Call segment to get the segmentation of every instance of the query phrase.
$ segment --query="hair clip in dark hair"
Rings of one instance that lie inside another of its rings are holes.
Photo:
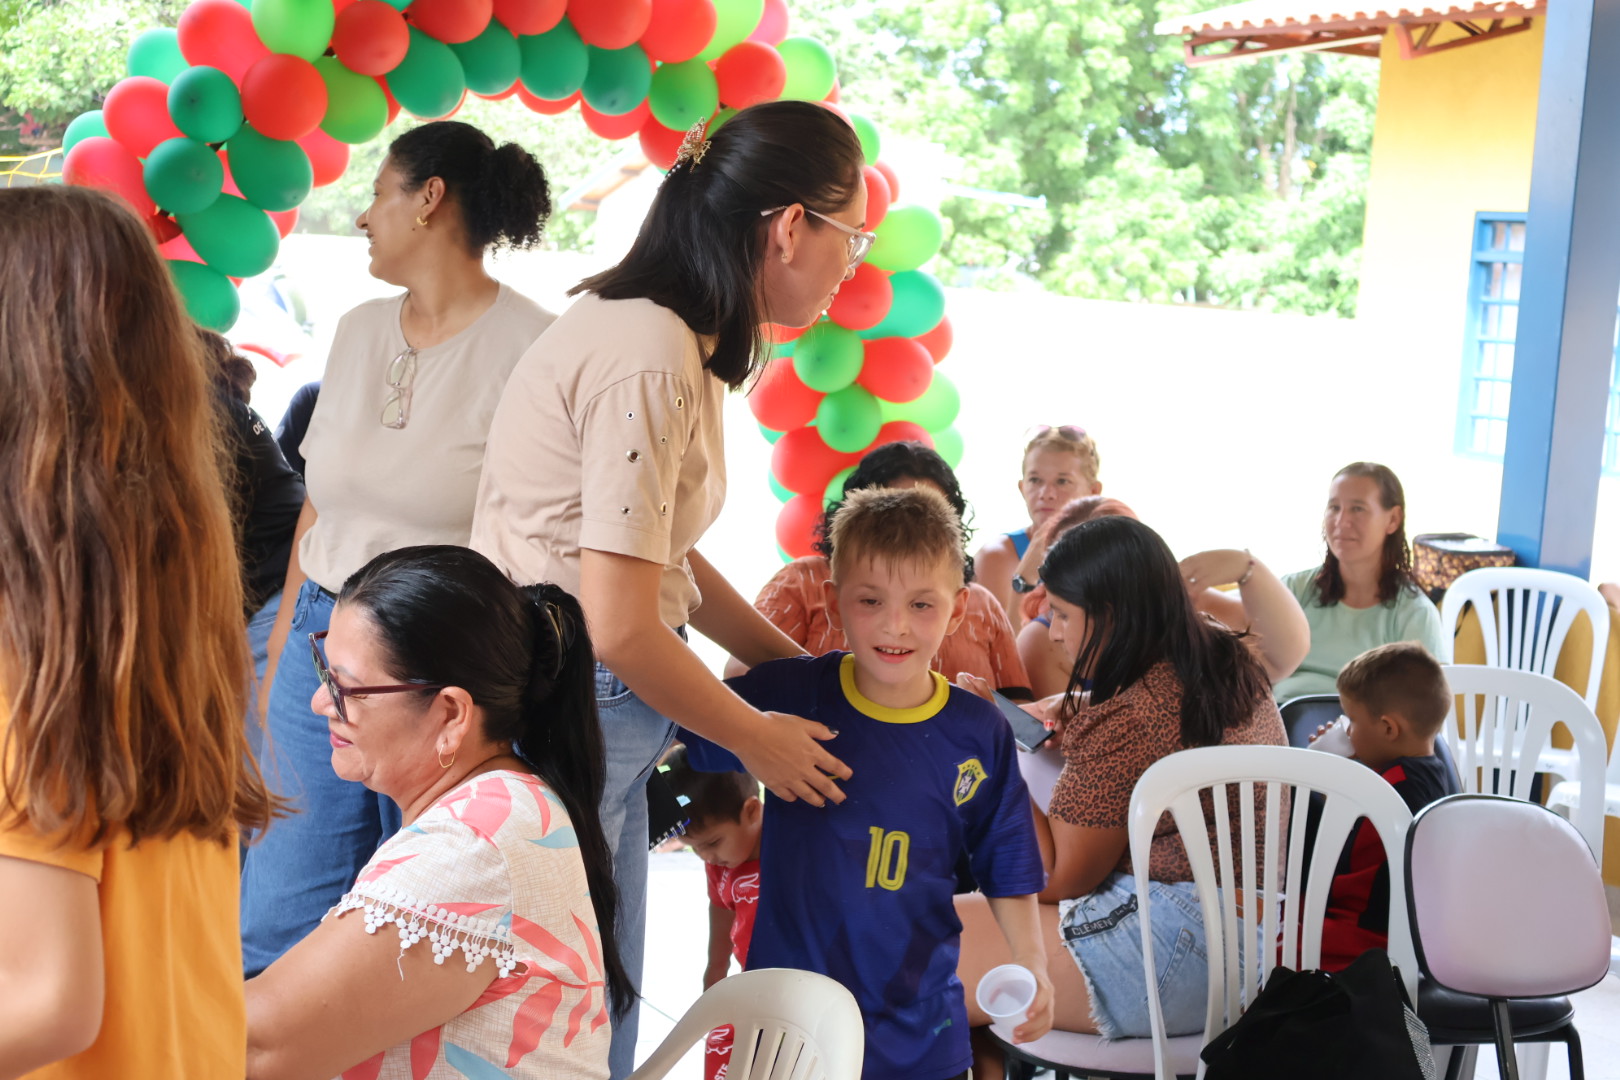
[[[550,623],[558,646],[558,653],[552,676],[554,680],[560,676],[565,659],[573,644],[573,621],[567,612],[563,610],[553,601],[548,598],[535,600]]]
[[[687,131],[680,145],[670,171],[675,171],[681,164],[687,164],[693,168],[700,164],[711,145],[711,141],[706,136],[707,120],[700,120]]]

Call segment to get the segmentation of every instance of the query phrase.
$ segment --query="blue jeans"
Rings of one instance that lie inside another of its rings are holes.
[[[258,689],[262,683],[267,669],[269,640],[280,605],[281,593],[277,592],[268,598],[264,604],[248,621],[247,634],[254,665],[254,682],[249,701],[246,732],[250,748],[256,760],[262,753],[263,734],[256,707]]]
[[[617,945],[624,966],[632,982],[640,988],[643,965],[646,927],[649,828],[646,795],[646,779],[674,740],[674,724],[644,703],[604,666],[596,665],[596,696],[607,756],[606,782],[600,812],[605,835],[614,855],[614,877],[618,890]],[[634,1070],[634,1056],[638,1033],[638,1006],[633,1005],[623,1020],[613,1027],[609,1069],[613,1080],[622,1080]]]
[[[1098,1034],[1110,1039],[1150,1036],[1151,1031],[1135,876],[1114,872],[1092,894],[1060,903],[1060,932],[1085,981]],[[1168,884],[1150,881],[1152,933],[1157,982],[1167,1036],[1199,1033],[1204,1029],[1208,987],[1208,964],[1202,911],[1193,882]]]
[[[332,771],[327,721],[309,707],[320,682],[311,661],[308,634],[328,629],[334,601],[311,581],[300,589],[270,695],[266,728],[267,742],[262,762],[268,785],[292,803],[295,814],[277,821],[248,849],[241,886],[241,920],[245,975],[252,978],[309,933],[348,889],[378,846],[402,826],[401,813],[394,801],[338,776]]]

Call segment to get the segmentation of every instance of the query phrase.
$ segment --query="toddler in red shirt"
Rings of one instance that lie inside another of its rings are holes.
[[[760,842],[763,807],[756,779],[744,772],[711,773],[694,771],[687,762],[685,748],[677,748],[665,762],[665,775],[675,793],[685,798],[690,819],[684,839],[706,865],[710,906],[708,962],[702,982],[705,991],[728,974],[732,957],[745,966],[758,900]],[[705,1070],[706,1080],[725,1080],[734,1032],[729,1024],[710,1032],[706,1045]]]

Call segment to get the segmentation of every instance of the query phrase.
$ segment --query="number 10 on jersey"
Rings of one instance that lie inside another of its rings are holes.
[[[905,879],[909,849],[909,834],[903,831],[886,831],[879,827],[874,826],[869,829],[871,841],[866,871],[865,887],[870,888],[877,886],[890,891],[901,889]]]

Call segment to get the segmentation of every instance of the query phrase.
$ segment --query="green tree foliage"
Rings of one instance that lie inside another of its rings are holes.
[[[1147,0],[938,0],[900,5],[872,0],[831,0],[794,11],[839,57],[844,102],[881,117],[890,132],[941,142],[961,166],[953,181],[970,187],[1046,198],[1045,210],[1014,208],[963,197],[944,202],[949,232],[941,260],[946,277],[994,285],[1032,278],[1057,291],[1102,298],[1197,302],[1311,312],[1353,313],[1366,167],[1376,98],[1377,65],[1365,59],[1314,54],[1189,69],[1177,38],[1156,35],[1152,26],[1168,14],[1209,4]]]

